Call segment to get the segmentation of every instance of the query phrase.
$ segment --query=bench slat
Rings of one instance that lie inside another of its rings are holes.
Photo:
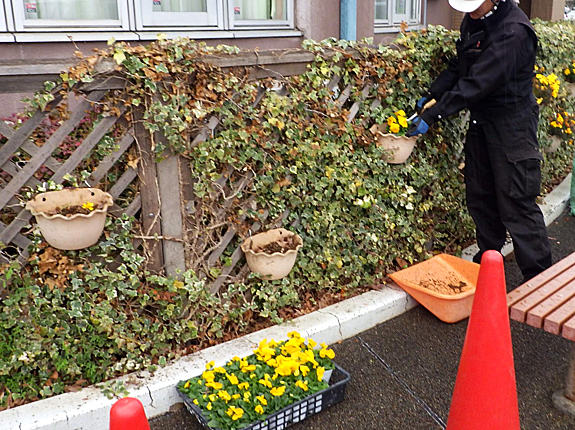
[[[574,265],[575,265],[575,253],[572,253],[532,279],[516,288],[507,295],[507,303],[509,307],[524,299],[537,289],[547,282],[552,278],[557,276]]]
[[[562,336],[572,341],[575,341],[575,316],[571,318],[563,325],[562,333]]]
[[[566,306],[566,305],[575,295],[575,281],[571,281],[561,288],[556,291],[551,295],[547,296],[543,301],[529,311],[526,320],[527,324],[541,329],[544,325],[544,322],[551,313],[560,312],[555,316],[560,318],[560,320],[567,319],[562,317],[567,317],[575,311],[575,308]]]
[[[526,322],[527,313],[536,306],[540,304],[552,294],[561,289],[565,285],[575,279],[575,270],[565,270],[558,275],[551,278],[548,277],[546,282],[541,283],[540,279],[533,285],[539,285],[539,287],[530,292],[531,293],[520,301],[511,306],[510,318],[517,321],[522,322]]]
[[[544,321],[544,325],[543,329],[548,332],[557,335],[561,335],[563,326],[567,321],[575,316],[575,297],[572,297],[571,299],[564,303],[565,304],[546,317]]]

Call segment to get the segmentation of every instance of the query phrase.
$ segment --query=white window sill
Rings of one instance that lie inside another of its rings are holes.
[[[398,25],[399,26],[381,27],[376,27],[374,30],[374,34],[396,33],[400,32],[401,30],[400,26]],[[416,31],[425,28],[423,25],[419,24],[409,25],[407,31]]]
[[[15,38],[13,34],[9,33],[0,33],[0,42],[15,42]]]
[[[206,31],[162,31],[116,32],[112,31],[104,32],[95,31],[91,32],[28,32],[0,33],[0,42],[68,42],[107,41],[113,38],[118,41],[143,41],[156,40],[159,33],[166,34],[168,38],[184,37],[201,40],[210,39],[232,39],[257,38],[301,37],[303,33],[297,30],[291,30],[280,29],[276,30],[246,30],[216,31],[212,30]]]

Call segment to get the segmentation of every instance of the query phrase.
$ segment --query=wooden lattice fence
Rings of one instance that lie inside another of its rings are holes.
[[[62,103],[62,96],[55,90],[55,98],[44,111],[37,111],[16,130],[5,122],[0,121],[0,135],[4,136],[6,142],[0,146],[0,181],[4,181],[0,195],[0,242],[4,245],[0,252],[0,263],[15,260],[26,262],[30,231],[24,230],[33,216],[22,206],[17,198],[23,187],[35,188],[42,183],[37,177],[40,168],[48,171],[49,180],[60,183],[92,154],[101,139],[115,126],[123,132],[115,137],[116,149],[100,161],[85,185],[101,188],[109,192],[116,201],[121,197],[122,205],[115,204],[110,212],[114,217],[123,214],[139,217],[141,224],[141,235],[137,235],[137,244],[147,257],[148,270],[176,276],[187,269],[193,269],[201,276],[211,278],[210,289],[215,294],[224,283],[245,277],[249,270],[237,245],[225,266],[218,261],[228,246],[238,243],[238,226],[227,221],[226,212],[237,194],[251,187],[253,176],[250,172],[240,172],[231,167],[216,183],[220,191],[217,210],[212,210],[213,224],[220,226],[211,234],[191,235],[200,210],[193,193],[194,179],[187,160],[181,156],[172,155],[156,163],[153,145],[165,138],[157,131],[152,137],[143,124],[144,108],[135,109],[133,117],[125,118],[123,105],[111,109],[74,151],[64,160],[54,158],[53,154],[63,142],[99,104],[106,94],[124,87],[124,80],[110,72],[79,89],[83,97],[70,111],[69,116],[41,146],[30,138],[52,110]],[[262,53],[248,52],[222,57],[205,57],[205,61],[224,69],[242,67],[251,80],[273,77],[278,78],[302,74],[314,59],[313,53],[299,50],[287,50]],[[368,82],[358,89],[362,96],[354,101],[349,97],[353,93],[357,94],[352,85],[343,85],[337,76],[327,84],[348,122],[352,121],[358,113],[361,103],[369,103],[372,109],[380,105],[380,100],[373,96],[373,83]],[[212,136],[220,125],[217,117],[210,117],[192,139],[192,146]],[[111,184],[108,174],[120,161],[124,168]],[[137,154],[137,168],[124,161],[127,153]],[[249,196],[239,203],[242,207],[255,209],[254,200]],[[266,212],[261,217],[266,223],[265,228],[280,224],[281,219],[268,220]],[[283,96],[289,97],[288,91],[281,86],[272,90]],[[261,223],[254,223],[249,230],[253,233],[262,228]],[[259,103],[266,90],[263,86],[254,104]],[[216,266],[220,268],[215,275],[210,270]]]

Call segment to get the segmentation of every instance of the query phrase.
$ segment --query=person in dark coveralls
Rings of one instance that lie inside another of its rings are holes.
[[[537,36],[528,18],[512,0],[448,0],[453,8],[466,14],[461,25],[461,34],[457,44],[457,55],[431,86],[428,93],[417,102],[416,111],[418,115],[412,122],[407,134],[414,136],[425,133],[432,124],[466,108],[470,109],[470,121],[464,148],[466,160],[464,168],[467,206],[476,226],[477,242],[480,250],[473,258],[478,264],[485,250],[501,251],[508,230],[514,243],[516,261],[526,281],[552,265],[551,252],[543,215],[535,201],[540,192],[541,174],[540,163],[543,159],[538,147],[537,134],[539,111],[532,89],[537,42]],[[423,109],[432,99],[437,102],[427,109]]]

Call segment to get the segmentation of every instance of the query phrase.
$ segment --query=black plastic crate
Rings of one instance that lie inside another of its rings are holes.
[[[293,424],[301,421],[337,403],[341,402],[344,398],[346,385],[350,379],[350,374],[336,364],[329,382],[329,387],[311,395],[280,410],[267,416],[264,420],[255,422],[244,427],[240,430],[281,430]],[[183,400],[189,412],[196,417],[201,426],[206,429],[215,430],[214,428],[208,426],[208,421],[203,415],[201,409],[192,402],[192,399],[178,389],[178,393]]]

